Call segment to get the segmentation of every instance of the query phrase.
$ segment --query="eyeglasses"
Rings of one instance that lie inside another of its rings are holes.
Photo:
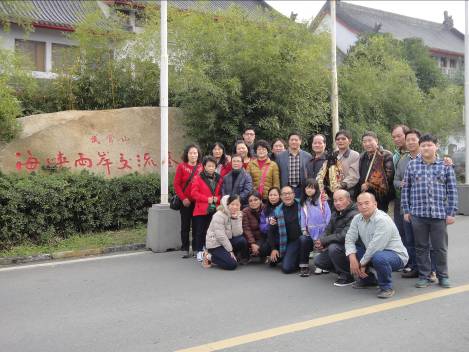
[[[282,196],[291,195],[295,193],[293,192],[282,192],[281,194]]]

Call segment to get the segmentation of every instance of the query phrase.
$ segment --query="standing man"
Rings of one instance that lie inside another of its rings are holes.
[[[340,166],[341,171],[340,184],[340,188],[349,192],[352,197],[354,196],[353,192],[355,187],[359,180],[359,163],[360,157],[359,153],[349,148],[352,141],[352,137],[350,132],[346,130],[341,130],[336,133],[335,140],[338,150],[336,151],[337,155],[337,159]]]
[[[356,288],[363,288],[379,286],[377,298],[390,298],[396,293],[392,287],[392,272],[400,269],[404,267],[408,260],[408,254],[403,244],[396,226],[391,218],[384,212],[378,209],[376,200],[373,194],[365,192],[358,195],[357,200],[357,204],[360,214],[355,216],[346,235],[345,242],[345,248],[350,264],[350,272],[357,280],[353,287]],[[369,269],[370,264],[375,269],[377,276],[377,281],[374,275]],[[359,238],[362,242],[364,247],[355,245]]]
[[[394,195],[393,184],[394,172],[393,157],[390,151],[386,150],[379,146],[377,134],[371,131],[366,131],[362,137],[362,144],[365,151],[360,155],[359,166],[359,171],[360,177],[357,186],[357,192],[372,192],[375,196],[379,209],[387,213],[389,203],[392,199]]]
[[[411,222],[415,240],[416,260],[419,273],[419,279],[416,284],[417,288],[429,287],[430,281],[431,268],[430,249],[430,243],[433,250],[433,260],[435,261],[436,271],[440,286],[447,288],[451,286],[448,277],[447,257],[448,243],[447,225],[454,224],[458,201],[455,175],[452,166],[445,166],[443,161],[437,157],[438,139],[430,134],[425,134],[419,140],[421,155],[409,162],[404,177],[401,203],[404,214],[404,221]]]
[[[251,157],[255,157],[256,156],[256,152],[254,146],[255,141],[255,137],[256,137],[254,129],[251,127],[247,127],[244,131],[242,137],[243,135],[243,140],[248,148],[250,153],[249,153]]]
[[[289,134],[288,139],[288,149],[278,154],[276,160],[280,170],[280,181],[281,187],[290,186],[294,191],[296,199],[301,197],[301,185],[305,182],[307,174],[306,166],[312,157],[308,152],[301,150],[301,146],[302,140],[300,134],[295,132]]]
[[[312,158],[306,166],[307,174],[307,178],[312,178],[316,179],[319,172],[327,161],[326,150],[326,137],[322,134],[317,134],[312,137],[311,143],[311,147],[314,154]]]

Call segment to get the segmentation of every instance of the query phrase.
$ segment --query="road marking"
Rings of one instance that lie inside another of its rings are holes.
[[[435,299],[469,291],[469,284],[461,286],[448,289],[444,289],[434,292],[427,293],[389,302],[343,312],[322,317],[282,326],[222,340],[184,349],[177,350],[176,352],[212,352],[279,336],[292,333],[351,319],[394,309]]]
[[[141,251],[137,252],[127,253],[100,256],[83,258],[58,261],[50,261],[52,262],[34,264],[13,266],[12,267],[0,268],[0,272],[20,270],[43,267],[52,267],[60,265],[71,264],[82,262],[104,260],[118,258],[123,257],[140,255],[150,253],[149,251]]]

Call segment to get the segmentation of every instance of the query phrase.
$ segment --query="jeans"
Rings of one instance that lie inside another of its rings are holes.
[[[445,219],[424,218],[413,216],[412,219],[412,226],[414,234],[416,255],[416,260],[419,273],[419,278],[424,279],[428,279],[432,270],[432,261],[434,262],[437,276],[439,278],[447,278],[448,276],[447,258],[448,242],[448,238],[447,227]],[[431,248],[433,251],[433,257],[431,254]]]
[[[302,267],[308,267],[309,265],[309,255],[312,250],[313,250],[314,246],[314,242],[312,238],[308,235],[308,236],[301,235],[299,238],[300,243],[299,248],[299,266]]]
[[[247,241],[243,235],[239,235],[241,236],[236,236],[231,239],[230,241],[232,245],[234,253],[242,258],[246,258],[245,259],[249,258],[249,252],[248,245]]]
[[[219,247],[208,249],[208,251],[211,255],[211,261],[222,269],[227,270],[232,270],[236,269],[237,265],[237,262],[231,255],[223,246],[219,246]]]
[[[193,217],[193,233],[195,233],[195,242],[196,246],[195,250],[198,251],[202,251],[205,246],[205,242],[207,230],[210,224],[213,214],[210,215],[196,216]]]
[[[299,238],[287,244],[286,252],[282,259],[282,272],[286,274],[292,273],[296,271],[299,267],[300,253],[300,238]]]
[[[266,257],[270,255],[272,249],[266,238],[264,238],[257,240],[256,243],[259,247],[259,254],[256,256],[263,258],[261,257]]]
[[[377,275],[378,286],[383,290],[392,289],[392,272],[401,269],[404,265],[397,253],[391,250],[384,250],[382,251],[377,251],[373,256],[371,260],[371,264],[376,271]],[[357,259],[360,260],[363,256],[366,250],[362,247],[357,247]],[[359,281],[364,282],[372,282],[374,278],[374,275],[369,273],[367,278],[363,279],[359,279]]]
[[[350,273],[350,266],[348,257],[345,254],[345,248],[344,244],[335,243],[331,243],[326,250],[320,253],[314,260],[314,265],[319,268],[326,270],[333,271],[337,273],[339,278],[348,280],[352,279],[352,275]]]
[[[192,204],[188,207],[181,206],[183,207],[180,209],[181,227],[181,251],[189,251],[189,235],[191,227],[192,222],[193,235],[192,233],[192,248],[194,251],[196,247],[195,240],[195,236],[194,229],[193,218],[192,214],[194,209],[194,203],[190,203]]]

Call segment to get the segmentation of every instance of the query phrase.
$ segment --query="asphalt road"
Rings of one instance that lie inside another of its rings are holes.
[[[301,278],[297,275],[284,275],[277,269],[272,269],[260,264],[251,264],[228,273],[217,269],[204,269],[193,260],[180,260],[180,252],[157,254],[146,252],[7,269],[0,269],[0,352],[79,351],[173,351],[201,345],[205,347],[189,351],[209,351],[207,343],[233,338],[231,348],[221,350],[232,351],[353,351],[469,351],[469,285],[468,265],[469,241],[469,217],[458,217],[456,224],[450,227],[449,258],[452,287],[463,287],[463,292],[446,291],[452,293],[444,297],[436,297],[445,290],[435,286],[425,289],[414,289],[415,279],[402,279],[395,273],[396,296],[386,301],[376,299],[374,290],[355,290],[350,287],[338,288],[333,286],[334,274]],[[280,327],[273,336],[258,341],[260,334],[255,334],[255,341],[247,343],[244,335]],[[321,323],[316,327],[296,330],[290,324],[307,321],[318,318]],[[362,307],[367,313],[350,318],[349,312]],[[405,301],[410,297],[421,297],[426,294],[424,302]],[[323,323],[331,314],[336,314],[331,322]],[[386,310],[381,309],[383,303],[390,304]],[[377,308],[374,314],[368,312]]]

